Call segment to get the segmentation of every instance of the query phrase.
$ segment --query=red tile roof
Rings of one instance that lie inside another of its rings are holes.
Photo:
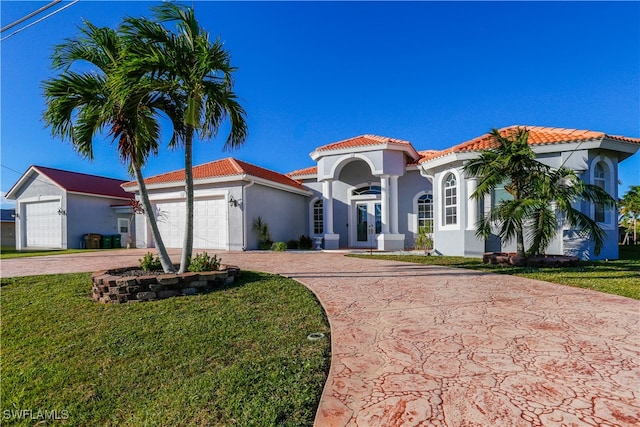
[[[273,171],[239,160],[232,158],[227,158],[207,163],[193,167],[193,173],[194,181],[212,178],[228,177],[242,175],[247,175],[285,185],[298,189],[304,190],[305,188],[298,182],[283,174]],[[145,180],[146,185],[178,182],[184,182],[185,178],[185,173],[183,169],[147,178]],[[123,185],[123,187],[132,187],[137,186],[137,182],[133,181]]]
[[[533,126],[511,126],[498,130],[503,135],[508,135],[514,132],[519,128],[526,128],[529,132],[528,141],[529,145],[544,145],[579,142],[584,141],[610,139],[625,142],[640,144],[640,139],[614,135],[609,135],[601,132],[586,130]],[[445,150],[429,153],[420,152],[422,158],[418,161],[421,163],[456,152],[478,151],[492,148],[496,146],[495,138],[489,133],[488,133]]]
[[[286,174],[288,176],[293,178],[298,177],[312,175],[316,175],[317,173],[317,166],[312,166],[310,167],[293,171]]]
[[[412,147],[411,143],[407,141],[375,135],[362,135],[356,137],[333,143],[317,148],[316,151],[326,151],[344,149],[387,144],[396,144],[405,145]]]
[[[34,170],[50,179],[64,189],[71,192],[120,198],[132,199],[133,195],[124,191],[121,186],[126,181],[110,178],[86,174],[39,166],[31,166]]]

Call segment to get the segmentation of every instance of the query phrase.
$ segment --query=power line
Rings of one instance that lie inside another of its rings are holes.
[[[3,41],[28,28],[52,16],[73,5],[79,1],[80,0],[75,0],[70,3],[39,19],[25,26],[18,29],[7,36],[0,39],[0,41]]]
[[[23,22],[40,13],[58,3],[62,1],[63,0],[54,0],[48,4],[25,16],[17,20],[12,23],[5,26],[0,29],[0,33],[5,31]]]

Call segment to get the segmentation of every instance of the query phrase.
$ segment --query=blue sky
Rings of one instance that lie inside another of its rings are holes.
[[[640,138],[640,2],[203,2],[193,1],[198,19],[213,37],[221,37],[237,68],[235,89],[248,113],[249,138],[241,149],[223,153],[224,132],[218,140],[196,143],[194,164],[231,156],[284,173],[314,165],[308,154],[318,146],[367,133],[409,140],[418,149],[443,149],[481,135],[492,128],[513,125],[535,125],[594,130]],[[51,46],[75,35],[83,18],[99,26],[116,27],[123,16],[149,16],[149,7],[157,2],[122,1],[98,2],[83,0],[65,10],[1,42],[1,191],[6,193],[26,169],[33,164],[125,179],[129,179],[125,166],[119,162],[109,141],[97,141],[94,163],[79,157],[69,144],[53,138],[40,120],[44,107],[40,82],[53,75],[50,60]],[[159,157],[151,159],[143,172],[148,176],[182,168],[182,152],[163,150]],[[48,2],[1,1],[2,27]],[[631,185],[640,184],[640,152],[620,165],[621,195]]]

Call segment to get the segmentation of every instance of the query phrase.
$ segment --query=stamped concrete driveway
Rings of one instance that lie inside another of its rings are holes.
[[[220,253],[224,262],[236,264],[244,269],[268,271],[298,280],[314,292],[326,310],[331,325],[332,361],[329,376],[316,417],[316,426],[624,426],[640,426],[640,301],[522,278],[398,262],[347,258],[337,253],[246,253]],[[37,274],[48,272],[90,271],[136,263],[146,250],[132,250],[1,261],[2,276]]]

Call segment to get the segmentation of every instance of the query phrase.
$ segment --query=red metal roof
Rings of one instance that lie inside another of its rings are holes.
[[[283,174],[273,171],[239,160],[232,158],[227,158],[192,167],[193,173],[194,181],[212,178],[228,177],[245,174],[254,177],[263,179],[277,183],[290,186],[297,189],[305,190],[305,188],[298,182]],[[174,171],[150,177],[145,179],[146,185],[178,182],[184,182],[185,178],[185,174],[184,169]],[[123,185],[123,187],[133,187],[137,186],[137,182],[133,181]]]
[[[316,151],[324,151],[344,149],[385,144],[396,144],[405,145],[412,147],[411,143],[407,141],[386,137],[374,135],[363,135],[336,142],[317,148]]]
[[[529,132],[528,141],[529,145],[544,145],[579,142],[584,141],[610,139],[625,142],[640,144],[640,139],[614,135],[609,135],[602,132],[562,128],[534,126],[510,126],[499,130],[501,135],[508,135],[514,132],[519,128],[526,128]],[[488,133],[445,150],[428,153],[420,153],[423,157],[418,161],[421,163],[452,153],[457,152],[478,151],[492,148],[497,145],[492,134]]]
[[[86,194],[121,198],[132,199],[133,195],[124,191],[120,185],[127,182],[122,180],[92,175],[39,166],[31,166],[35,170],[48,178],[67,191]]]

